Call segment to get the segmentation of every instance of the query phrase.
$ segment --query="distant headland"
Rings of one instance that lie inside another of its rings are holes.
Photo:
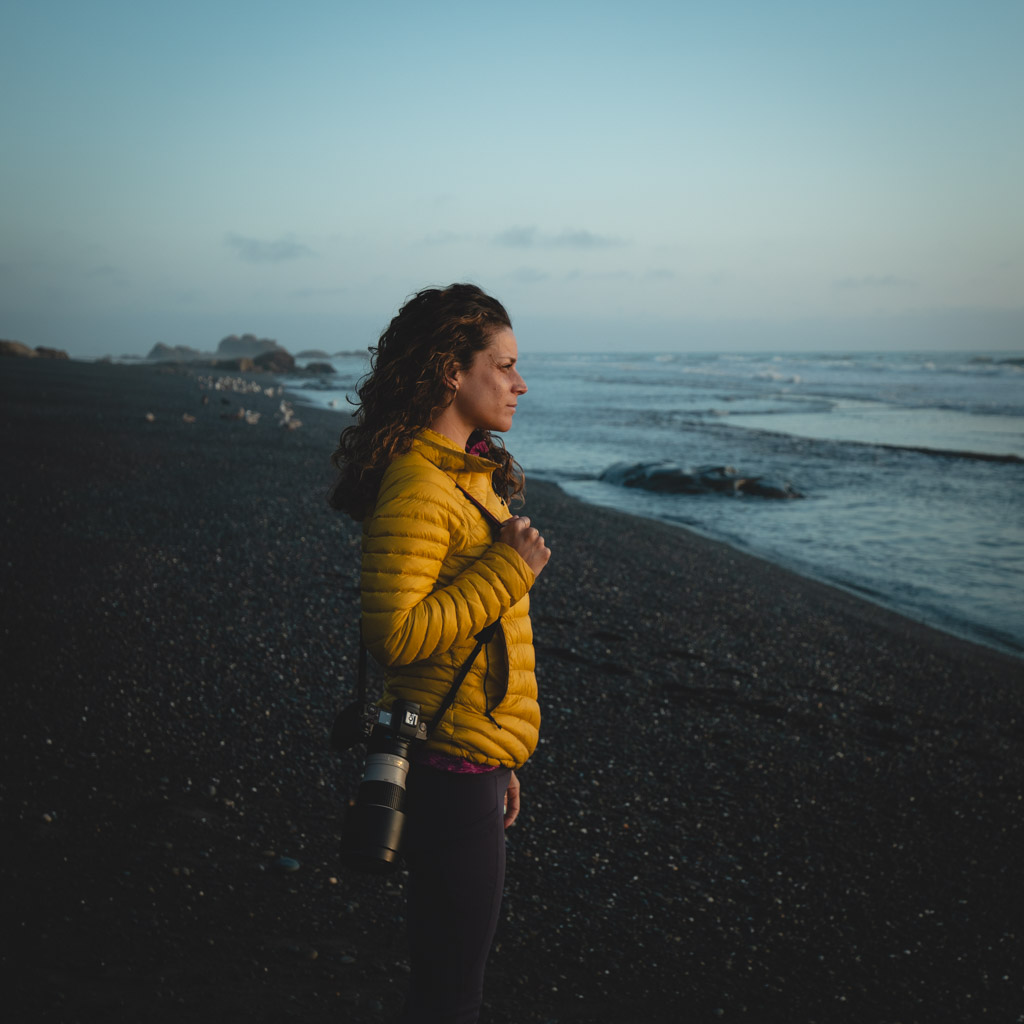
[[[242,335],[233,334],[221,339],[215,351],[207,352],[185,345],[173,345],[157,342],[145,357],[130,355],[119,357],[106,356],[102,361],[144,361],[154,363],[165,363],[240,372],[267,372],[279,374],[332,374],[336,372],[330,362],[331,354],[319,349],[304,350],[294,356],[275,340],[247,333]],[[0,340],[0,357],[69,359],[67,351],[40,346],[34,348],[19,341]],[[339,351],[333,355],[339,357],[365,354],[361,352]]]
[[[294,356],[274,339],[260,338],[252,333],[240,335],[233,334],[221,339],[215,352],[208,353],[186,346],[170,346],[157,342],[145,358],[151,362],[184,364],[245,372],[252,372],[333,374],[335,370],[329,361],[332,356],[323,350],[304,350]],[[334,356],[344,356],[364,353],[338,352]]]
[[[20,342],[9,340],[0,340],[0,356],[31,358],[69,359],[67,351],[42,346],[32,347]]]

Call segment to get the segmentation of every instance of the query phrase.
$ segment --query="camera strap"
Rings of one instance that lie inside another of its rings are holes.
[[[503,525],[502,521],[498,519],[496,515],[481,502],[458,484],[456,484],[457,489],[479,510],[492,529],[492,533],[496,539],[498,533]]]
[[[448,692],[427,727],[428,736],[432,734],[436,727],[453,704],[458,691],[483,647],[492,640],[500,627],[501,617],[474,635],[475,642],[474,648],[460,668]],[[360,619],[360,635],[358,665],[358,698],[361,705],[366,703],[367,677],[367,649],[362,637],[362,623]],[[457,489],[480,511],[491,527],[495,539],[503,523],[485,505],[456,483]]]
[[[458,691],[479,653],[495,636],[501,625],[501,616],[497,620],[475,634],[476,644],[457,674],[446,696],[428,725],[428,736],[432,734],[436,727],[453,704]],[[496,540],[502,526],[502,521],[481,502],[456,482],[457,488],[481,513],[491,527],[492,535]],[[487,718],[491,717],[487,710]]]
[[[479,653],[487,642],[491,640],[500,626],[500,618],[475,635],[476,644],[457,674],[447,694],[427,726],[427,735],[430,736],[454,702],[457,693]]]
[[[362,618],[359,619],[359,647],[357,677],[358,687],[358,700],[360,705],[364,705],[367,700],[367,648],[363,639],[362,630]]]

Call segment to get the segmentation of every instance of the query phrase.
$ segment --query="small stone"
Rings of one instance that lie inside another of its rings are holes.
[[[340,957],[339,962],[344,965],[348,965],[352,964],[356,962],[355,958],[351,955],[345,954]]]
[[[283,872],[293,872],[299,870],[300,864],[296,859],[285,856],[279,856],[274,862],[274,867]]]

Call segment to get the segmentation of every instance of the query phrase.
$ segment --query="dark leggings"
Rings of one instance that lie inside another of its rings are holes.
[[[484,970],[499,917],[505,870],[503,806],[510,773],[506,768],[483,774],[459,774],[414,764],[408,777],[407,816],[404,852],[409,869],[407,915],[412,974],[402,1024],[473,1024],[478,1020],[482,999]]]

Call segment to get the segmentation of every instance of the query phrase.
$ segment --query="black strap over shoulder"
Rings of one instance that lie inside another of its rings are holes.
[[[362,620],[360,617],[359,626],[359,643],[358,666],[358,700],[361,705],[366,703],[367,677],[367,649],[362,634]]]
[[[503,525],[502,521],[481,502],[459,485],[456,484],[457,489],[478,509],[490,525],[495,537]]]
[[[446,696],[428,725],[427,730],[428,736],[432,734],[436,727],[453,704],[458,691],[480,651],[494,636],[500,625],[500,619],[486,627],[475,635],[476,644],[457,674]]]
[[[501,617],[474,635],[476,642],[472,651],[460,668],[448,692],[427,727],[427,735],[431,735],[436,727],[453,704],[459,689],[483,647],[492,640],[500,627]],[[367,657],[367,649],[363,639],[360,619],[360,636],[358,666],[358,692],[360,705],[366,703]],[[458,489],[481,513],[492,528],[492,533],[496,537],[503,524],[485,505],[456,483]]]

